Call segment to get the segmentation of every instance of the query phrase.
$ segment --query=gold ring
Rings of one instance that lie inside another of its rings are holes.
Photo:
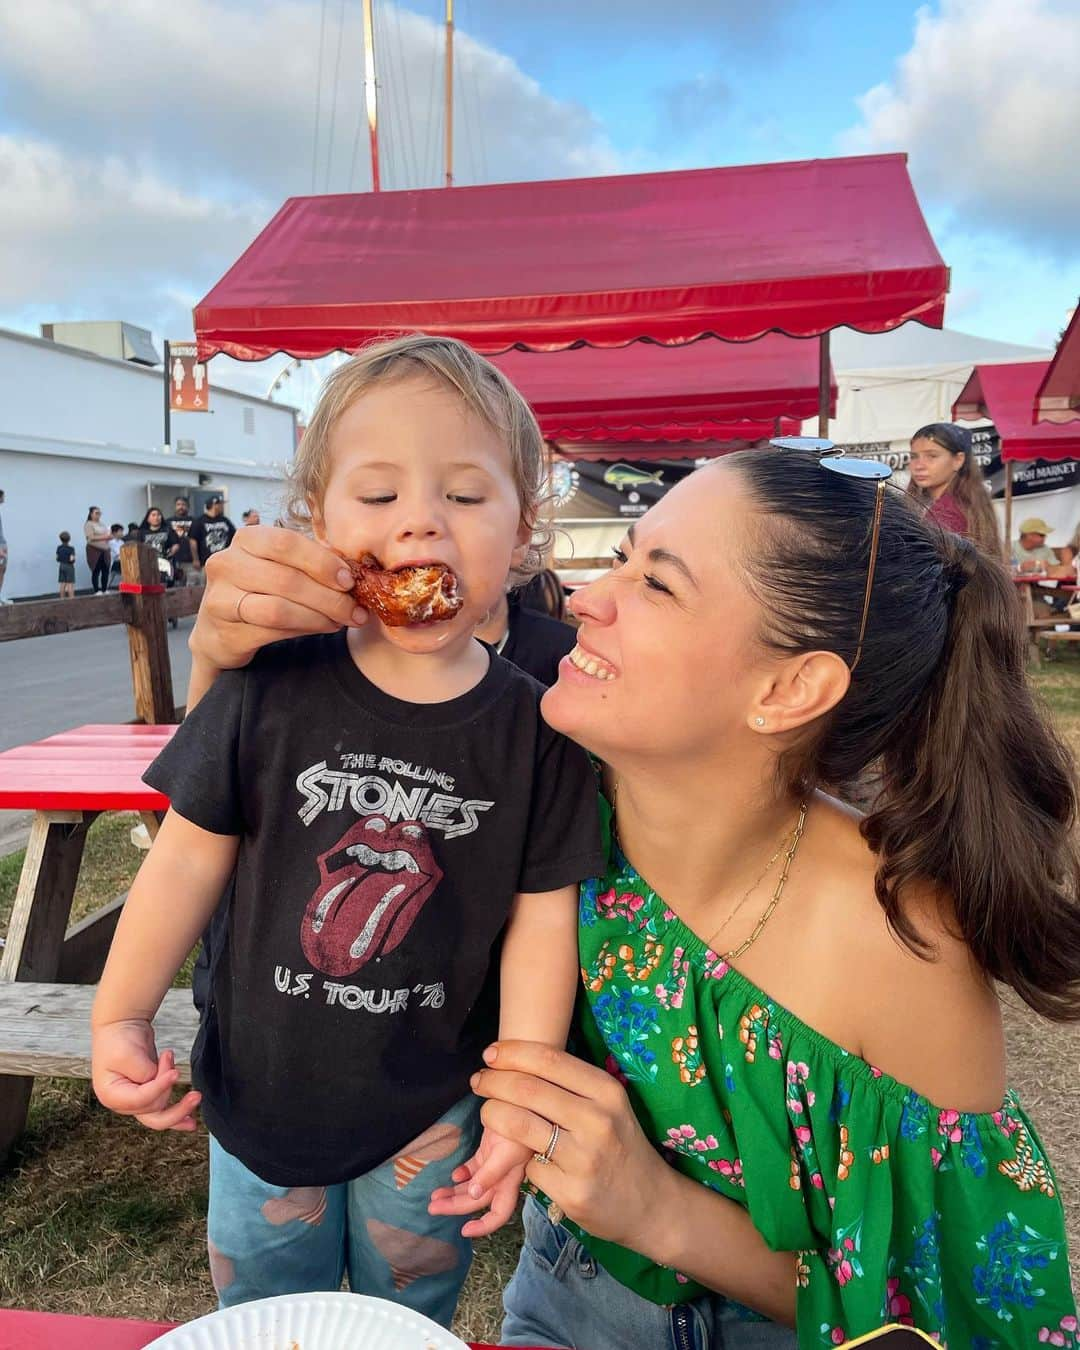
[[[557,1145],[560,1134],[560,1128],[558,1124],[553,1123],[551,1128],[552,1130],[548,1143],[545,1149],[542,1153],[538,1152],[534,1153],[534,1160],[539,1163],[546,1165],[551,1162]]]
[[[237,622],[244,622],[241,612],[241,608],[243,601],[247,598],[250,593],[246,592],[241,592],[235,604],[235,616]]]

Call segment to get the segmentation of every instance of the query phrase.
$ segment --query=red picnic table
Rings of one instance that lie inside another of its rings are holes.
[[[141,1350],[177,1324],[85,1317],[17,1310],[0,1310],[0,1350]],[[497,1350],[497,1347],[473,1344],[473,1350]]]
[[[65,1054],[61,1040],[88,1015],[91,989],[78,990],[73,1005],[63,992],[71,986],[87,986],[98,980],[124,897],[118,898],[69,928],[70,913],[89,826],[100,813],[111,810],[138,811],[152,839],[169,801],[141,781],[143,773],[177,729],[174,725],[88,725],[0,753],[0,808],[35,812],[0,964],[0,1161],[23,1130],[34,1072],[89,1076],[88,1038]]]

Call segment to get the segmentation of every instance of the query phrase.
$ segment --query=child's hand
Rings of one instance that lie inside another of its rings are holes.
[[[202,1096],[197,1092],[189,1092],[170,1106],[171,1092],[179,1077],[172,1050],[157,1053],[152,1026],[148,1021],[131,1020],[111,1023],[94,1028],[92,1035],[92,1080],[95,1093],[101,1103],[116,1113],[133,1116],[148,1128],[159,1130],[171,1129],[188,1132],[196,1129],[195,1110]]]
[[[487,1212],[463,1225],[462,1235],[470,1239],[488,1236],[504,1225],[514,1214],[527,1162],[532,1156],[532,1150],[510,1140],[490,1129],[485,1129],[480,1145],[475,1155],[452,1174],[453,1186],[439,1189],[433,1193],[428,1212],[437,1215],[464,1215],[483,1210]]]

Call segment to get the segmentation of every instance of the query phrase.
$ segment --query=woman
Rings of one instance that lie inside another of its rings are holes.
[[[166,521],[161,511],[156,507],[150,507],[137,531],[139,539],[154,549],[160,557],[170,561],[174,559],[180,548],[180,539],[176,532]]]
[[[914,1323],[955,1347],[1034,1344],[1074,1333],[1061,1205],[1035,1133],[1005,1086],[1001,1023],[990,977],[1012,984],[1037,1010],[1062,1019],[1080,1014],[1078,864],[1068,835],[1076,801],[1068,755],[1040,721],[1027,690],[1015,598],[1004,572],[957,537],[929,530],[900,494],[886,490],[876,531],[874,485],[827,472],[813,456],[756,451],[725,458],[677,486],[635,526],[612,573],[576,596],[580,643],[544,702],[545,717],[604,758],[610,851],[608,874],[583,888],[580,939],[586,995],[577,1030],[584,1059],[526,1044],[497,1045],[476,1081],[490,1126],[536,1150],[527,1175],[550,1205],[526,1204],[526,1248],[507,1294],[507,1344],[755,1347],[799,1345],[832,1346],[890,1321]],[[267,532],[217,567],[193,639],[196,688],[283,632],[353,621],[334,563]],[[864,823],[819,790],[883,759],[884,795]],[[484,1205],[465,1177],[435,1204],[463,1215]]]
[[[1001,538],[997,520],[980,466],[973,453],[970,432],[951,424],[931,424],[918,430],[911,439],[909,493],[926,508],[928,517],[944,528],[970,539],[989,556],[1002,558]]]
[[[93,593],[97,595],[107,594],[111,559],[110,550],[110,529],[102,522],[100,506],[90,506],[84,526],[84,534],[86,546],[86,560],[91,573],[91,582]]]

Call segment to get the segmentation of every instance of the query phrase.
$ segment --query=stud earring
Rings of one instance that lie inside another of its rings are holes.
[[[764,727],[766,719],[762,716],[757,716],[755,719],[755,725],[759,727]]]

